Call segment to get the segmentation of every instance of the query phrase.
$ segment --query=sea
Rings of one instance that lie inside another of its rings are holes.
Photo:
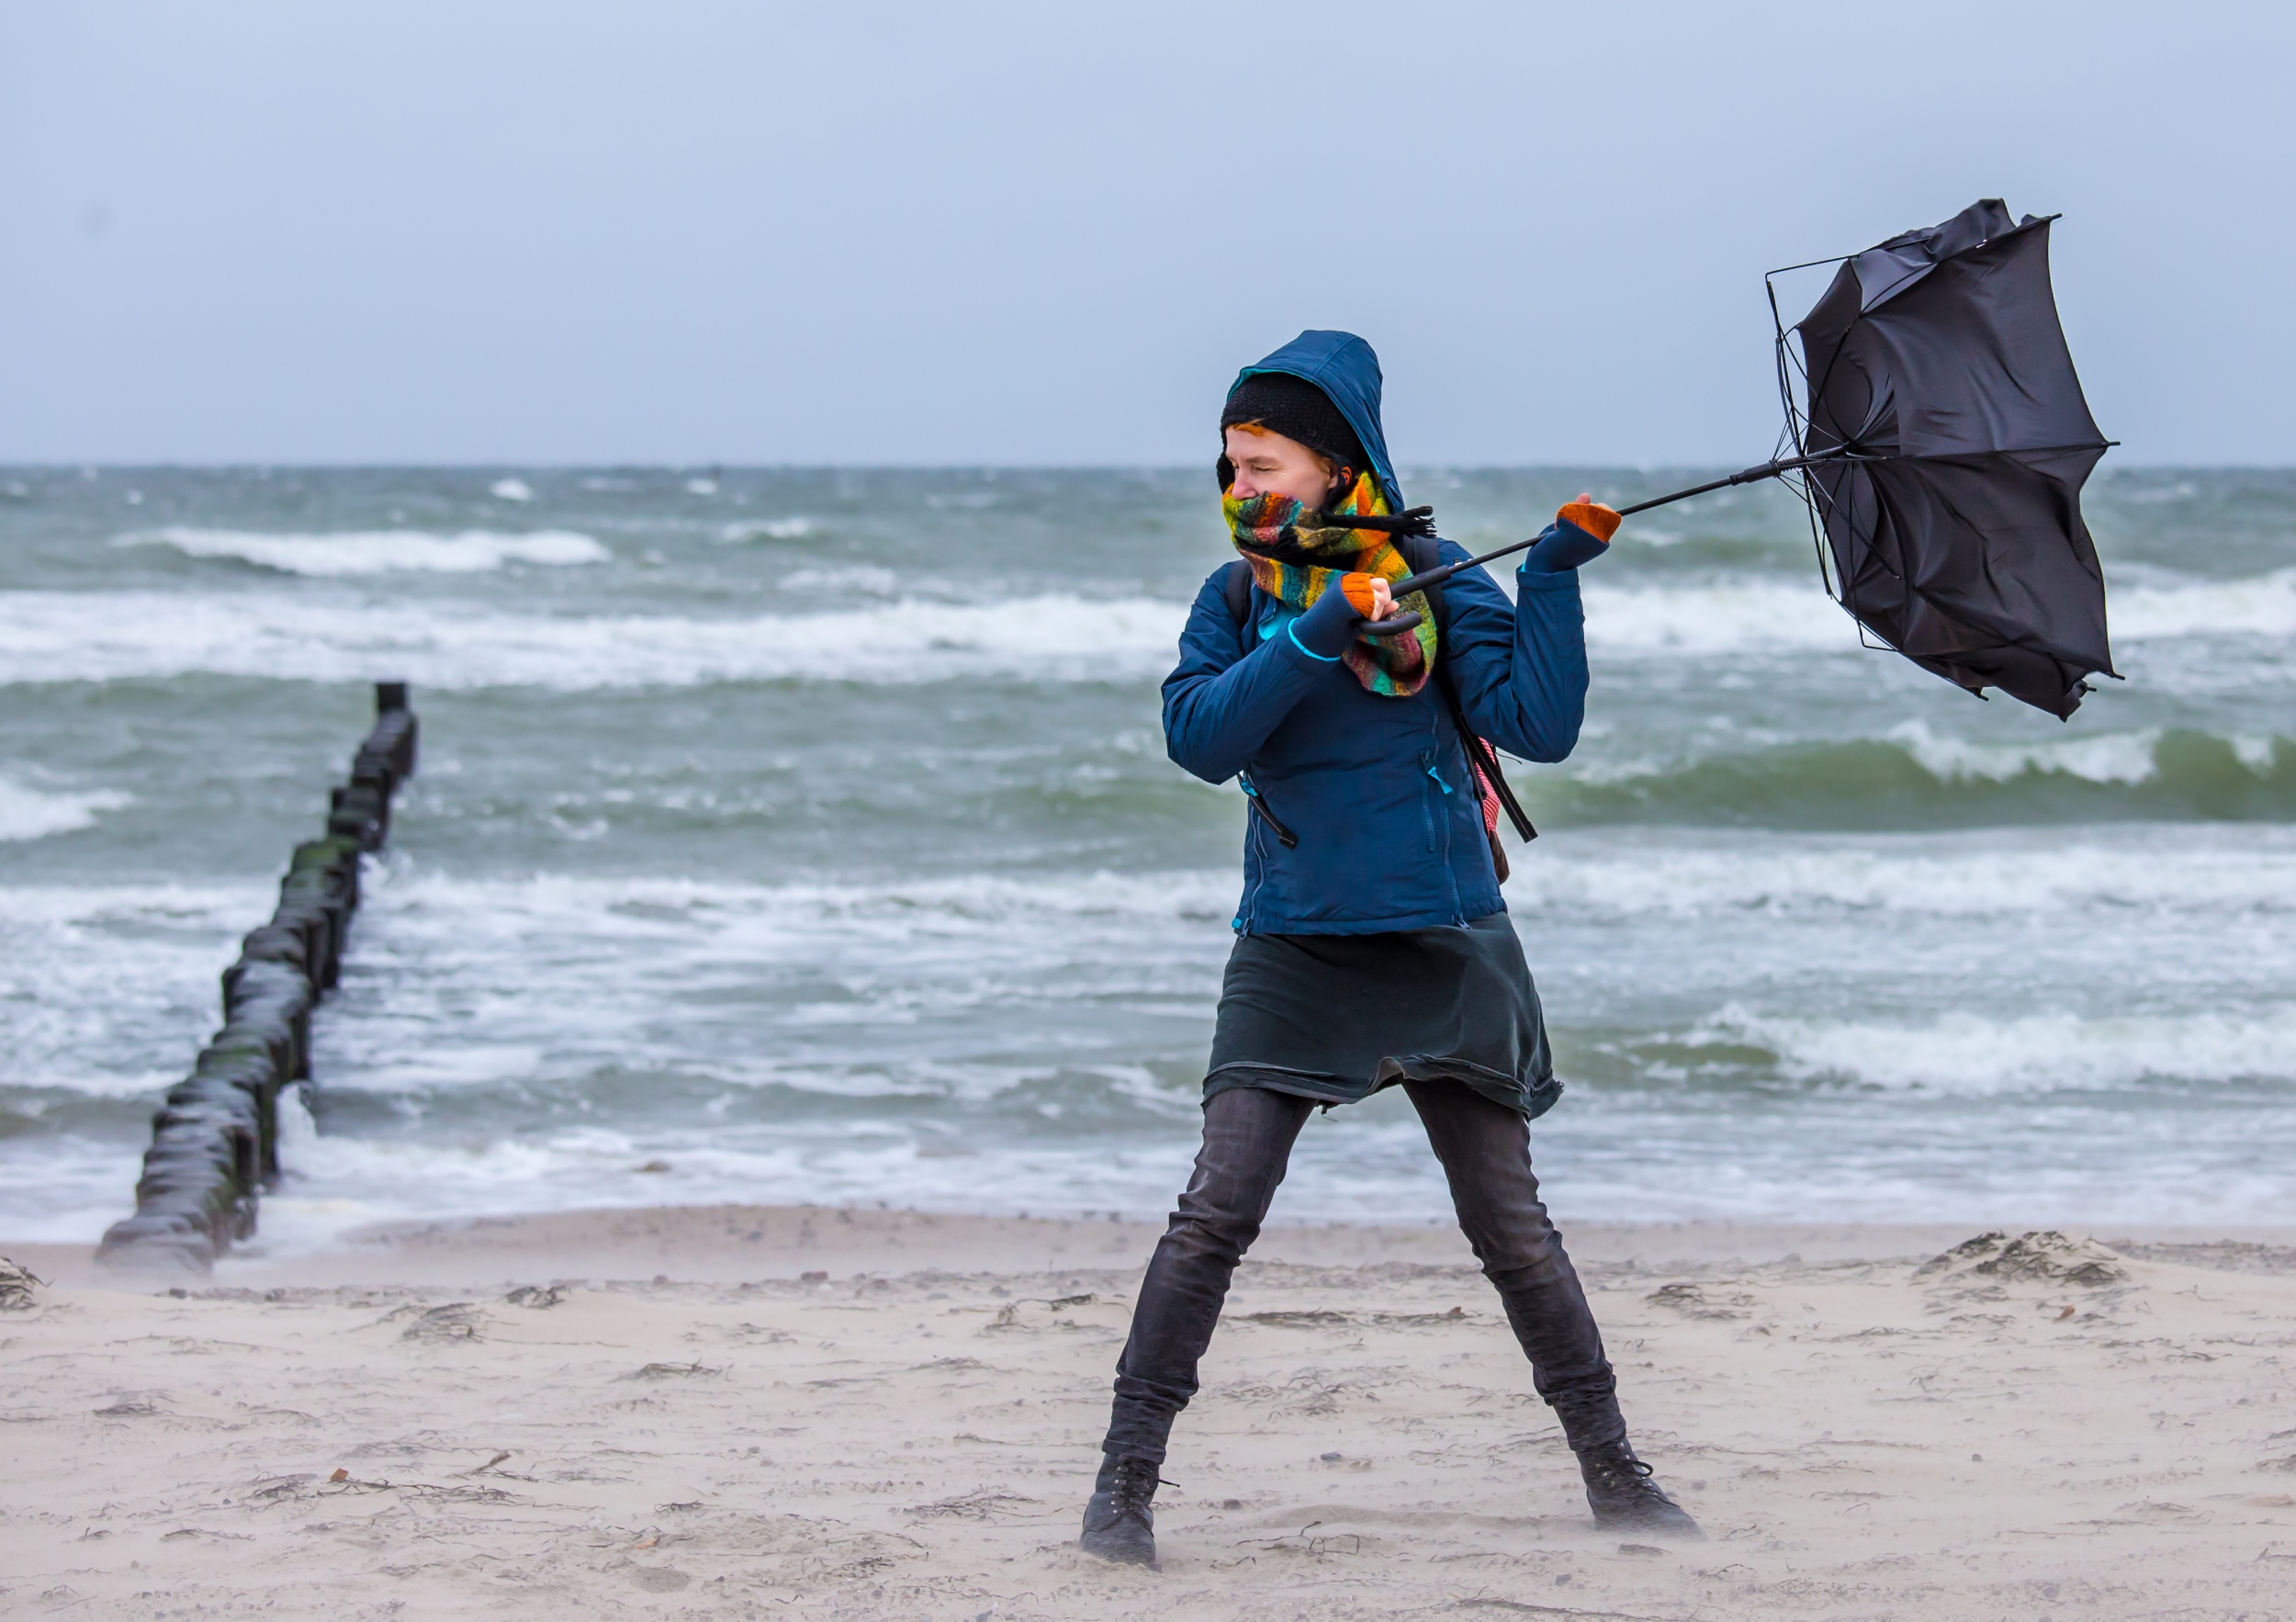
[[[805,1201],[959,1211],[1157,1215],[1185,1181],[1238,878],[1244,802],[1166,760],[1157,697],[1189,599],[1227,553],[1210,469],[0,468],[0,1237],[89,1241],[127,1211],[152,1109],[219,1022],[218,981],[370,722],[377,679],[411,681],[423,749],[358,915],[341,989],[316,1016],[316,1079],[287,1109],[285,1184],[264,1202],[257,1248],[312,1248],[372,1222],[599,1206]],[[2070,721],[1966,694],[1868,645],[1824,591],[1802,505],[1777,485],[1715,493],[1636,519],[1583,579],[1593,686],[1577,753],[1514,774],[1541,836],[1515,853],[1506,898],[1543,996],[1567,1096],[1534,1130],[1534,1155],[1559,1222],[1722,1219],[2117,1225],[2286,1222],[2296,1190],[2296,471],[2129,469],[2108,465],[2088,488],[2119,670]],[[1446,1194],[1407,1102],[1392,1092],[1310,1122],[1274,1220],[1441,1222]],[[1447,535],[1478,549],[1530,534],[1581,489],[1621,505],[1711,469],[1406,469]]]

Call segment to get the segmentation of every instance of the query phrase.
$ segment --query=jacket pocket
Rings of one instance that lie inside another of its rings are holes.
[[[1421,779],[1419,798],[1423,815],[1426,850],[1431,854],[1438,854],[1446,842],[1443,836],[1447,831],[1448,811],[1447,799],[1456,790],[1442,773],[1436,750],[1429,748],[1419,754]]]
[[[1247,813],[1244,855],[1244,884],[1236,916],[1232,920],[1232,928],[1240,934],[1249,932],[1255,917],[1258,902],[1266,881],[1267,851],[1264,827],[1257,817]]]
[[[1266,825],[1286,850],[1296,849],[1299,842],[1298,837],[1268,806],[1265,798],[1247,774],[1240,773],[1237,780],[1248,800],[1250,810]]]

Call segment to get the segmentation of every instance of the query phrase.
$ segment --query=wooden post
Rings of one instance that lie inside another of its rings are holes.
[[[395,790],[415,772],[419,725],[403,681],[377,683],[377,723],[355,754],[349,782],[331,792],[326,836],[295,847],[274,916],[245,937],[240,957],[222,975],[224,1026],[198,1057],[190,1076],[170,1088],[153,1120],[153,1134],[136,1188],[137,1211],[107,1230],[97,1255],[111,1266],[177,1268],[205,1275],[231,1243],[253,1233],[261,1192],[278,1181],[277,1119],[280,1090],[310,1077],[310,1019],[312,1009],[336,982],[352,915],[358,905],[361,857],[383,847]]]

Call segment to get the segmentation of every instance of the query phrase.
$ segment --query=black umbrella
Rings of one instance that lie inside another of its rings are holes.
[[[2079,705],[2088,674],[2111,674],[2101,569],[2078,505],[2082,485],[2107,445],[2087,408],[2056,313],[2047,263],[2049,219],[2012,220],[1999,199],[1984,199],[1937,227],[1905,233],[1842,261],[1827,292],[1795,328],[1776,327],[1778,365],[1791,456],[1620,510],[1631,514],[1725,487],[1794,474],[1812,513],[1827,588],[1859,624],[1891,648],[1975,693],[1988,686],[2065,718]],[[1533,544],[1525,541],[1396,583],[1395,595]],[[1793,383],[1798,373],[1807,404],[1796,405]]]

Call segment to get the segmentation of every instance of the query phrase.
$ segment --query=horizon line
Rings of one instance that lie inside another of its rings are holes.
[[[974,460],[863,462],[816,461],[750,462],[719,459],[681,461],[434,460],[110,460],[69,458],[30,461],[0,461],[0,473],[80,474],[110,472],[462,471],[476,473],[583,473],[655,471],[686,474],[760,473],[1196,473],[1210,466],[1194,462],[1001,462]],[[1648,475],[1729,469],[1731,463],[1687,459],[1620,461],[1563,460],[1535,462],[1425,461],[1398,463],[1398,470],[1421,473],[1592,471]],[[2098,468],[2099,477],[2119,472],[2173,473],[2266,473],[2296,471],[2296,459],[2276,462],[2119,461]]]

